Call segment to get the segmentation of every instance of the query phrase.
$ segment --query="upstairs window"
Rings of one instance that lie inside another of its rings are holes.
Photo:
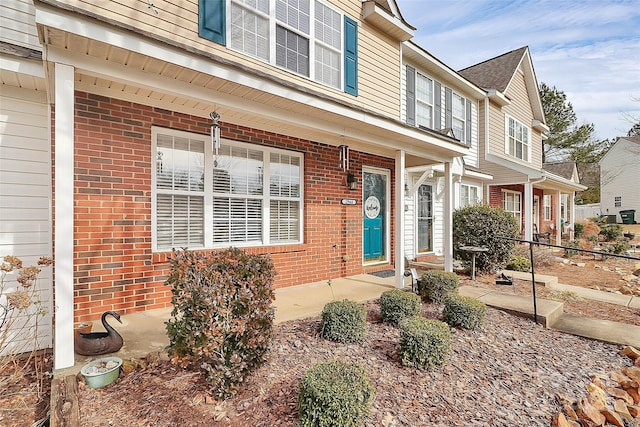
[[[507,117],[507,132],[506,151],[509,155],[524,161],[529,161],[529,152],[530,148],[529,137],[530,132],[529,128],[511,117]]]
[[[434,101],[433,86],[433,80],[417,72],[416,81],[416,124],[420,127],[431,129],[433,128],[433,105]]]
[[[199,35],[220,44],[228,44],[229,48],[321,83],[357,96],[357,23],[329,5],[317,0],[199,0]]]
[[[622,207],[622,196],[615,196],[614,199],[614,207]]]
[[[466,128],[465,124],[466,120],[466,113],[465,109],[466,101],[463,97],[453,92],[452,97],[452,118],[451,127],[456,139],[460,140],[461,142],[465,142],[465,133]]]

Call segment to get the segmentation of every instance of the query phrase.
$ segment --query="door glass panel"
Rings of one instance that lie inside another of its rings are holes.
[[[432,185],[422,185],[418,188],[417,215],[418,252],[428,252],[433,250],[433,210],[432,189]]]

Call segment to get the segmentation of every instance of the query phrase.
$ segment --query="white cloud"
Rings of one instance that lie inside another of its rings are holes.
[[[579,123],[594,123],[598,138],[612,138],[625,134],[632,126],[624,113],[640,118],[640,102],[632,99],[640,96],[640,0],[614,1],[549,1],[529,0],[525,1],[485,0],[470,2],[462,0],[397,0],[400,10],[409,23],[417,27],[415,41],[454,69],[460,69],[524,46],[529,46],[538,80],[565,92],[577,115]]]

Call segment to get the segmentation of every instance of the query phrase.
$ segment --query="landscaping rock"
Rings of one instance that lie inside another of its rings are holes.
[[[603,410],[606,406],[607,399],[604,390],[598,386],[592,383],[587,385],[588,399],[591,404],[599,411]]]
[[[624,421],[623,421],[621,416],[616,412],[608,408],[606,408],[600,412],[605,416],[607,422],[617,427],[625,427]]]
[[[625,346],[619,353],[624,356],[627,356],[634,360],[640,358],[640,351],[631,346]]]
[[[625,402],[621,400],[616,400],[614,404],[614,408],[617,413],[623,418],[630,420],[633,418],[630,413]]]
[[[599,426],[603,425],[606,420],[605,416],[594,406],[590,403],[588,399],[584,398],[578,400],[576,409],[576,413],[579,419],[585,422],[589,425],[594,425]]]

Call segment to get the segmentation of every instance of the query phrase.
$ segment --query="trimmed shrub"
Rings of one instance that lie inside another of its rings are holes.
[[[579,254],[579,251],[571,249],[564,249],[564,255],[566,258],[570,258]],[[580,247],[581,249],[581,245],[580,241],[576,240],[570,240],[566,245],[566,247],[579,249]]]
[[[584,234],[585,229],[585,225],[582,223],[577,222],[575,223],[574,224],[574,237],[577,239],[581,238]]]
[[[418,283],[418,288],[421,296],[425,299],[439,304],[443,303],[448,296],[453,293],[456,293],[459,285],[459,279],[456,273],[439,271],[426,271],[421,277]]]
[[[442,366],[445,362],[451,346],[451,333],[449,327],[446,323],[440,321],[427,319],[420,316],[415,316],[404,319],[400,324],[401,331],[399,351],[400,357],[403,365],[414,367],[418,369],[433,369]]]
[[[398,325],[402,319],[419,314],[421,306],[421,301],[419,296],[413,293],[397,289],[383,292],[379,299],[382,320],[393,325]]]
[[[471,263],[472,254],[460,251],[459,247],[467,245],[488,247],[489,251],[476,254],[476,272],[493,272],[505,265],[509,259],[516,242],[500,237],[519,238],[518,224],[512,214],[501,209],[480,205],[462,208],[453,212],[453,238],[454,256],[458,259]]]
[[[518,256],[513,256],[511,258],[506,266],[506,269],[515,271],[526,272],[530,271],[531,265],[530,259],[526,257]]]
[[[615,254],[621,254],[625,252],[630,249],[630,244],[628,239],[624,238],[623,238],[611,244],[607,244],[604,248],[607,252]]]
[[[298,398],[298,414],[300,427],[344,427],[359,426],[363,424],[370,410],[374,394],[373,388],[363,367],[356,364],[350,364],[337,360],[324,363],[318,363],[308,369],[301,381]]]
[[[272,335],[274,309],[270,306],[275,297],[272,288],[275,270],[270,257],[247,254],[239,249],[228,249],[214,253],[193,252],[185,250],[175,251],[170,259],[170,273],[165,283],[171,287],[173,308],[170,319],[165,323],[174,359],[183,366],[199,367],[205,374],[213,394],[221,398],[229,397],[237,391],[239,386],[250,373],[265,362]]]
[[[619,239],[623,236],[623,229],[622,225],[618,224],[608,224],[602,227],[599,234],[603,236],[607,241],[611,241]]]
[[[476,299],[459,295],[452,295],[444,302],[443,318],[446,323],[454,327],[459,326],[468,329],[478,329],[482,324],[486,314],[486,305]]]
[[[323,338],[342,343],[360,343],[364,340],[366,333],[366,310],[364,306],[356,302],[344,299],[343,301],[332,301],[325,305],[321,314],[320,334]]]

